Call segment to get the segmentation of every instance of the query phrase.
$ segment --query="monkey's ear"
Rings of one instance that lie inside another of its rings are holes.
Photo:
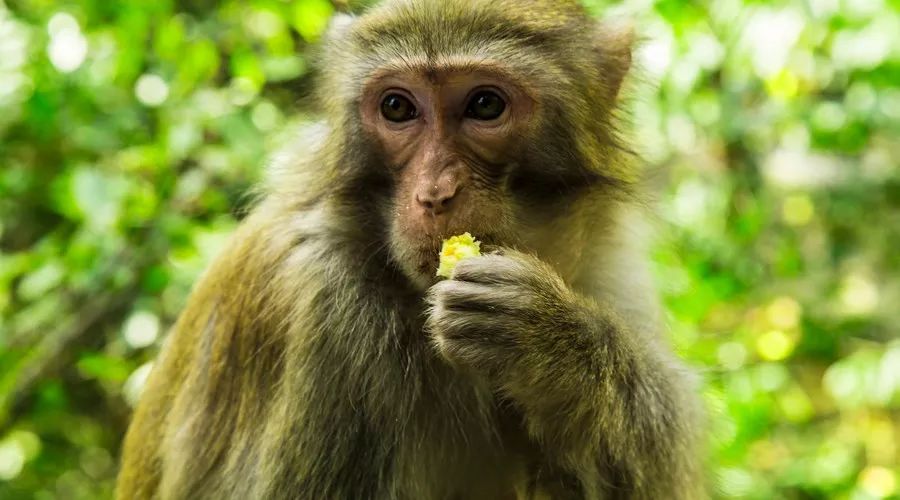
[[[350,31],[355,21],[354,16],[344,13],[338,13],[332,17],[326,30],[323,39],[330,42],[344,39]]]
[[[633,51],[636,39],[634,24],[629,20],[618,19],[602,21],[596,27],[595,32],[594,45],[600,60],[600,67],[610,100],[616,100],[625,77],[631,68]]]

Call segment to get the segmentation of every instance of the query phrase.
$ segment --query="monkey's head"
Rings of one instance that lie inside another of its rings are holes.
[[[529,0],[410,0],[388,2],[359,18],[337,21],[326,44],[323,98],[339,150],[336,175],[363,191],[386,228],[384,244],[399,267],[415,285],[424,288],[433,282],[441,239],[468,231],[485,243],[529,249],[534,240],[553,237],[552,214],[558,214],[580,196],[598,186],[625,186],[633,180],[632,168],[622,159],[613,121],[617,93],[630,64],[631,30],[611,30],[593,21],[575,1]]]

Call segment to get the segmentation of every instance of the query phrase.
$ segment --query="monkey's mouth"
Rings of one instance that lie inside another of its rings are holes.
[[[390,246],[393,255],[393,259],[409,280],[419,288],[424,290],[438,281],[437,271],[440,259],[440,253],[444,240],[469,231],[482,245],[482,251],[504,244],[507,239],[501,237],[494,231],[483,230],[473,225],[468,228],[455,227],[451,230],[432,233],[424,231],[401,230],[393,234]]]
[[[437,280],[437,270],[440,263],[440,253],[443,245],[443,241],[456,234],[461,234],[467,231],[460,231],[457,233],[449,234],[442,238],[437,238],[432,241],[428,241],[421,244],[413,251],[408,254],[410,262],[418,274]],[[482,244],[482,250],[498,246],[497,239],[488,233],[477,234],[472,232],[473,236]]]
[[[425,276],[436,276],[436,271],[439,264],[439,256],[441,244],[437,243],[436,245],[429,245],[425,247],[421,247],[414,252],[410,257],[418,274]]]

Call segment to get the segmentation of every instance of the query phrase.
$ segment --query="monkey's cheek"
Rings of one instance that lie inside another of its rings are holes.
[[[423,292],[440,280],[435,273],[437,266],[436,252],[432,255],[426,256],[417,252],[403,252],[396,255],[395,259],[400,269],[404,275],[415,288]]]

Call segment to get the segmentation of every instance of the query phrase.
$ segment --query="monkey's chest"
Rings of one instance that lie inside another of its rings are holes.
[[[525,493],[529,490],[529,467],[535,462],[534,451],[524,437],[524,433],[496,414],[488,422],[448,410],[433,418],[441,420],[407,435],[402,439],[396,455],[395,470],[403,491],[396,497],[405,498],[495,500],[510,500],[520,498],[533,498]]]
[[[404,485],[402,493],[397,497],[408,498],[416,498],[466,500],[511,500],[520,498],[515,491],[522,489],[522,485],[527,484],[524,462],[515,456],[505,456],[497,450],[479,447],[477,443],[470,443],[471,447],[466,450],[451,451],[446,449],[436,449],[434,453],[428,456],[409,457],[409,461],[401,467],[410,473],[400,480]]]

